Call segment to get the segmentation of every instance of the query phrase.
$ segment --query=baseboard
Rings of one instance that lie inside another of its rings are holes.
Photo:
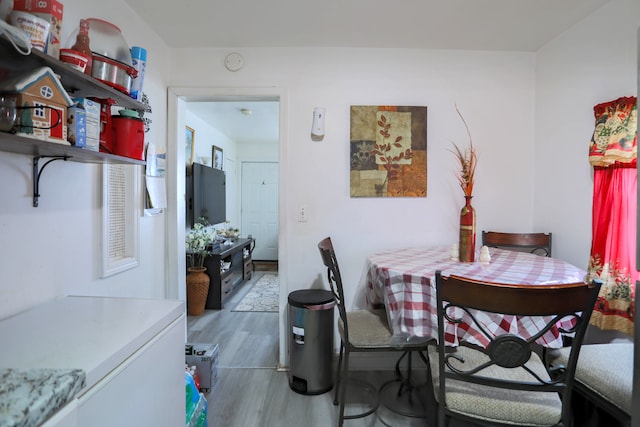
[[[252,260],[254,271],[278,271],[278,261],[260,260]]]

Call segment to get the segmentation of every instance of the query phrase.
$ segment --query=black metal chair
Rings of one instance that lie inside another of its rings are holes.
[[[344,294],[341,276],[336,256],[331,239],[328,237],[319,242],[318,246],[324,264],[327,268],[328,280],[339,312],[338,327],[341,342],[339,355],[338,366],[336,372],[334,405],[339,405],[339,413],[338,426],[342,426],[345,419],[352,419],[365,417],[374,413],[379,405],[378,392],[372,385],[365,382],[348,379],[349,369],[349,357],[351,352],[410,351],[426,350],[426,343],[415,343],[399,346],[391,343],[392,334],[388,325],[386,309],[362,310],[347,311],[344,304]],[[347,381],[358,383],[372,394],[371,408],[360,413],[345,415],[346,393]],[[420,352],[424,362],[428,364],[424,355]]]
[[[548,257],[552,257],[552,233],[507,233],[491,231],[482,231],[482,244],[491,247],[534,253]]]
[[[577,360],[588,322],[602,282],[536,286],[516,284],[502,284],[479,281],[457,276],[444,277],[439,270],[436,274],[438,325],[438,343],[429,347],[429,355],[435,397],[438,405],[438,426],[443,427],[448,416],[486,425],[511,426],[572,426],[571,397]],[[539,348],[535,341],[561,321],[576,321],[572,328],[560,332],[574,334],[568,362],[563,370],[553,373],[548,371],[545,363],[537,352]],[[539,331],[533,336],[525,338],[517,334],[496,332],[482,321],[482,313],[494,313],[523,316],[535,316]],[[462,343],[456,347],[446,346],[444,329],[471,324],[490,342],[486,348]]]

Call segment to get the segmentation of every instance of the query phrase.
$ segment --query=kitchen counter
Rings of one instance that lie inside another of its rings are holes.
[[[69,296],[47,302],[11,317],[0,321],[0,340],[2,347],[0,354],[0,426],[36,426],[69,401],[86,393],[127,359],[184,314],[184,305],[183,301],[122,298]],[[22,413],[26,418],[31,416],[30,412],[41,412],[44,418],[39,421],[28,419],[15,421],[9,416],[14,413]],[[21,412],[19,406],[27,411]]]
[[[80,369],[0,369],[0,427],[23,427],[40,425],[71,400],[85,385],[85,373]]]

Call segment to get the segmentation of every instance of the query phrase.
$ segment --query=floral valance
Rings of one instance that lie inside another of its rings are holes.
[[[594,111],[596,126],[590,143],[589,160],[593,167],[607,167],[616,163],[635,167],[637,155],[637,108],[636,97],[623,97],[616,100],[596,105]]]

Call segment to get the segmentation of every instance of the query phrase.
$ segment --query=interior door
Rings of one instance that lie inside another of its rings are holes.
[[[253,260],[277,261],[278,257],[278,162],[243,162],[241,173],[241,230],[243,235],[252,235],[256,240],[256,246],[252,255]]]

